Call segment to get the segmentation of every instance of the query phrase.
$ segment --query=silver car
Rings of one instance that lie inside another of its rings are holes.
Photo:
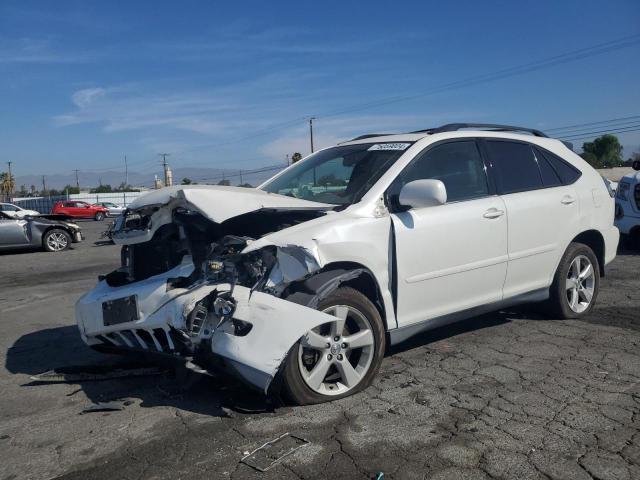
[[[110,202],[98,202],[93,205],[100,206],[101,206],[108,209],[108,215],[111,216],[118,216],[123,213],[126,208],[126,207]]]
[[[27,216],[23,218],[14,218],[0,211],[0,250],[28,248],[41,248],[50,252],[57,252],[65,250],[73,243],[81,242],[84,237],[78,225],[67,221],[69,217],[59,215],[35,216]]]

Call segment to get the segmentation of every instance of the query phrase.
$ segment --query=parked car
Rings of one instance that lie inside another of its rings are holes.
[[[118,219],[112,239],[122,246],[122,264],[76,303],[76,315],[82,340],[97,350],[167,353],[188,365],[224,369],[264,392],[280,387],[288,398],[299,405],[321,402],[350,395],[368,386],[379,369],[386,348],[418,333],[483,313],[527,302],[545,302],[555,318],[582,318],[593,309],[605,267],[615,257],[619,234],[613,224],[614,201],[598,173],[563,143],[536,130],[498,125],[452,124],[407,134],[363,136],[317,152],[285,169],[256,189],[218,186],[172,186],[138,197]]]
[[[108,216],[117,216],[121,214],[127,208],[111,202],[98,202],[94,204],[94,205],[106,208],[108,211]]]
[[[62,214],[77,218],[92,218],[97,221],[101,221],[108,215],[108,209],[104,207],[90,204],[82,201],[71,200],[69,201],[57,201],[51,211],[52,214]]]
[[[620,180],[616,191],[615,224],[624,238],[634,247],[640,249],[640,161],[634,161],[632,165],[635,172],[626,175]]]
[[[22,218],[28,215],[39,215],[39,211],[24,209],[16,205],[9,203],[0,203],[0,212],[3,212],[9,216],[15,218]]]
[[[65,250],[73,243],[81,242],[84,238],[79,226],[68,221],[56,220],[42,216],[27,216],[23,218],[17,218],[10,216],[5,212],[0,212],[0,250],[6,250],[20,248],[42,248],[50,252],[57,252]]]

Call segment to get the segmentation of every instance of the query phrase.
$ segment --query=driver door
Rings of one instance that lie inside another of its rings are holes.
[[[387,198],[396,212],[391,214],[395,233],[397,293],[397,317],[399,326],[406,326],[501,300],[507,268],[507,216],[503,200],[492,193],[488,183],[485,166],[476,143],[473,139],[443,142],[429,147],[404,170],[389,189]],[[440,179],[447,189],[447,204],[399,211],[398,195],[403,185],[417,179]]]
[[[11,246],[26,245],[30,243],[27,234],[28,222],[25,220],[12,219],[4,218],[0,218],[0,246]]]

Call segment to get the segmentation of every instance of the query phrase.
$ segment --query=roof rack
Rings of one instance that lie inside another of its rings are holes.
[[[524,132],[528,132],[538,137],[546,137],[548,136],[539,130],[522,127],[508,125],[476,123],[451,123],[435,128],[415,131],[409,133],[426,133],[431,134],[455,131],[467,128],[472,128],[484,130],[508,132],[515,132],[519,131]]]
[[[369,138],[384,136],[393,135],[395,134],[383,133],[379,133],[381,134],[367,134],[356,137],[347,141],[354,141]]]

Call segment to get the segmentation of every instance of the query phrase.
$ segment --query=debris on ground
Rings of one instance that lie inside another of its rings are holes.
[[[159,375],[168,371],[158,367],[144,367],[130,368],[108,365],[85,365],[83,366],[72,366],[62,367],[47,371],[30,377],[32,381],[40,383],[58,383],[94,381],[107,380],[120,378]]]
[[[241,462],[263,473],[268,470],[285,457],[293,453],[299,449],[311,443],[305,439],[291,434],[287,432],[279,437],[265,444],[244,456],[240,461]]]
[[[124,401],[115,401],[97,402],[82,410],[81,414],[103,412],[119,411],[124,410],[125,407],[134,403],[130,400],[126,400]]]

